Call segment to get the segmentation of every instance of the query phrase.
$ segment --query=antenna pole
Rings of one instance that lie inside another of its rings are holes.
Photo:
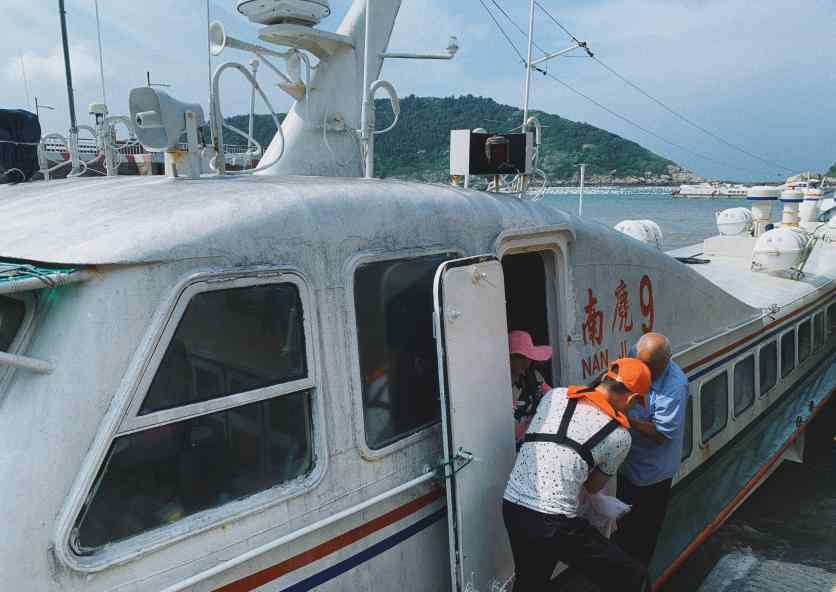
[[[31,96],[28,79],[26,72],[25,65],[22,53],[20,51],[18,52],[19,56],[20,66],[24,84],[24,88],[26,95],[27,107],[31,108],[32,105],[31,100]]]
[[[371,0],[365,0],[364,31],[363,94],[361,108],[361,140],[364,147],[366,155],[365,171],[364,178],[373,178],[374,173],[373,132],[369,130],[370,110],[374,108],[373,98],[369,96],[369,48],[371,37],[371,33],[370,29],[371,21],[370,11],[371,7]]]
[[[99,4],[98,0],[94,1],[97,30],[98,49],[99,57],[100,79],[102,94],[102,99],[104,104],[107,105],[107,101],[103,65],[103,53],[102,46],[101,29],[99,11]]]
[[[534,20],[535,0],[530,0],[528,40],[527,56],[525,77],[523,115],[523,131],[525,131],[525,127],[527,123],[528,117],[531,77],[534,27]]]
[[[75,109],[68,41],[64,0],[59,0],[59,9],[65,70],[68,98],[70,121],[71,125],[69,131],[69,149],[72,162],[72,169],[71,173],[77,173],[79,169],[78,149],[77,145],[78,137],[78,133]]]

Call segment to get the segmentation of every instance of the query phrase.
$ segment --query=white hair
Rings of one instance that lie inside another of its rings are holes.
[[[672,355],[672,348],[670,342],[666,336],[659,334],[653,334],[647,333],[640,337],[636,344],[636,352],[639,353],[649,347],[649,342],[655,335],[661,337],[663,341],[663,351],[669,359]]]

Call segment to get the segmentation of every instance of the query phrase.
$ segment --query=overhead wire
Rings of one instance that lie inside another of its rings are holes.
[[[723,166],[751,172],[760,172],[750,168],[730,165],[726,162],[720,161],[689,148],[683,145],[668,139],[653,131],[620,114],[546,71],[539,68],[534,68],[545,76],[562,85],[574,93],[618,119],[667,144],[706,161]],[[509,45],[525,65],[526,61],[522,54],[489,8],[483,0],[479,0]],[[525,32],[495,0],[490,0],[505,17],[518,31],[527,36]],[[544,54],[549,54],[546,50],[534,43],[532,44]]]
[[[672,108],[664,102],[650,94],[637,84],[633,82],[605,63],[599,57],[590,55],[599,65],[623,82],[680,120],[728,147],[770,166],[777,167],[789,171],[797,170],[762,157],[746,149],[733,143],[708,129]],[[575,36],[547,9],[535,0],[535,5],[555,24],[575,41],[579,42]]]

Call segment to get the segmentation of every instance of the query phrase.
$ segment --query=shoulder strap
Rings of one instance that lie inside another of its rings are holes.
[[[590,471],[594,468],[596,464],[591,450],[621,425],[616,420],[611,420],[582,444],[566,436],[568,427],[577,405],[577,399],[569,399],[558,430],[557,434],[541,433],[526,433],[523,443],[532,442],[547,442],[568,448],[576,452],[587,464]]]
[[[583,447],[589,450],[590,455],[591,457],[591,450],[608,436],[621,425],[615,420],[611,420],[597,432],[584,442]]]

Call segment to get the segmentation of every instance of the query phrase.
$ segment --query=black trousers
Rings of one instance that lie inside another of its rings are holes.
[[[516,577],[513,592],[539,592],[548,590],[548,585],[558,560],[579,571],[601,588],[601,592],[643,592],[648,584],[646,568],[597,531],[584,518],[569,518],[565,516],[544,514],[504,501],[503,506],[503,518],[509,535],[515,566]]]
[[[619,522],[614,537],[619,546],[644,565],[649,567],[656,545],[657,539],[663,523],[668,505],[672,479],[668,479],[648,486],[638,486],[619,474],[617,490],[617,497],[624,502],[631,505],[632,509]]]

